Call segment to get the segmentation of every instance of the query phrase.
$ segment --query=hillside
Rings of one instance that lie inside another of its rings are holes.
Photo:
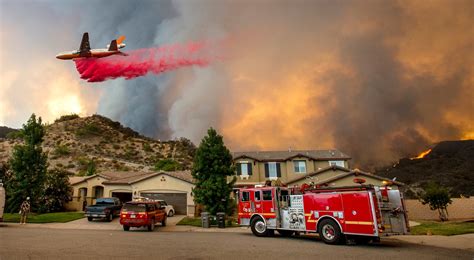
[[[5,126],[0,126],[0,138],[6,138],[9,133],[18,131],[17,129],[13,129]]]
[[[474,140],[467,140],[463,141],[444,141],[437,144],[431,149],[431,151],[422,158],[406,158],[402,159],[395,165],[377,170],[375,174],[390,178],[397,177],[397,181],[405,182],[408,186],[406,190],[407,195],[412,196],[423,187],[431,181],[436,182],[450,189],[452,195],[457,197],[461,195],[470,196],[474,196]]]
[[[43,144],[44,151],[48,153],[50,168],[57,167],[62,168],[80,175],[87,174],[94,170],[99,173],[103,171],[146,171],[153,170],[155,164],[162,159],[172,159],[178,162],[183,169],[190,169],[195,151],[195,145],[185,138],[169,141],[161,141],[148,138],[141,135],[129,128],[124,127],[119,123],[99,115],[81,118],[75,115],[61,117],[52,124],[46,126],[46,133]],[[13,139],[0,139],[0,162],[6,162],[11,154],[13,146],[20,143],[22,139]]]

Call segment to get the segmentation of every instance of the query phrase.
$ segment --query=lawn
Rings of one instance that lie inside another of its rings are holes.
[[[421,225],[411,227],[411,232],[409,232],[413,235],[427,235],[429,232],[433,235],[446,235],[444,236],[458,235],[470,233],[474,233],[474,221],[466,221],[462,222],[450,221],[446,222],[424,221],[420,221]]]
[[[177,223],[177,225],[187,225],[191,226],[202,227],[202,225],[201,218],[187,217],[186,217]],[[226,220],[226,227],[238,227],[239,225],[233,221]],[[210,223],[211,227],[216,226],[217,226],[217,222],[215,219],[211,219]]]
[[[55,213],[51,213],[39,214],[33,213],[29,214],[27,219],[27,223],[63,223],[79,219],[84,217],[84,213],[80,212],[59,212]],[[20,214],[16,213],[10,214],[12,213],[4,213],[4,222],[18,222],[19,224],[20,218]]]

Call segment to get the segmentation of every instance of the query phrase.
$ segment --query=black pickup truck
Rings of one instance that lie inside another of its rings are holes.
[[[122,207],[122,204],[118,198],[114,197],[109,198],[100,198],[96,199],[96,204],[86,207],[85,211],[85,215],[88,219],[88,221],[92,221],[95,218],[106,218],[109,222],[112,221],[114,216],[118,216]]]

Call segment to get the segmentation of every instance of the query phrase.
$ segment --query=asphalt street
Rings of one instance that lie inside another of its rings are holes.
[[[308,258],[333,259],[427,259],[473,259],[474,253],[467,251],[447,249],[411,244],[389,239],[373,245],[353,245],[333,246],[324,244],[316,237],[303,237],[283,238],[278,236],[267,238],[257,238],[250,233],[220,233],[198,232],[164,232],[158,228],[153,232],[148,232],[144,230],[135,230],[128,232],[116,230],[73,230],[0,226],[0,259],[24,259],[28,258],[39,259],[47,258],[54,259],[82,259],[86,258],[105,259],[118,258],[123,259],[153,257],[159,259],[300,259]]]

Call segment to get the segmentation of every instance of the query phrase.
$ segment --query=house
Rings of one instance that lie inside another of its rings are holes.
[[[164,199],[169,204],[173,205],[175,210],[176,214],[193,215],[195,207],[192,195],[192,189],[195,185],[190,171],[180,171],[166,172],[162,171],[160,172],[103,172],[91,176],[83,177],[71,177],[70,182],[73,189],[73,199],[65,206],[71,210],[82,210],[85,205],[93,204],[97,198],[106,197],[118,197],[122,202],[131,201],[133,196],[140,196],[158,199]]]
[[[336,187],[357,185],[361,182],[377,186],[390,185],[394,190],[405,184],[394,181],[369,173],[358,170],[350,170],[349,160],[351,159],[349,156],[337,150],[290,150],[286,151],[269,151],[237,152],[233,153],[233,160],[236,167],[236,175],[237,179],[234,188],[247,187],[251,187],[257,185],[263,185],[268,181],[278,180],[289,187],[300,186],[305,183],[319,186]]]
[[[349,167],[349,161],[351,158],[347,155],[337,150],[289,150],[285,151],[268,151],[236,152],[233,153],[233,160],[236,167],[236,173],[237,179],[235,187],[260,185],[266,182],[278,179],[283,183],[289,183],[293,181],[298,180],[314,173],[336,166],[335,170],[330,175],[332,177],[345,172]]]
[[[358,170],[360,169],[351,170],[337,166],[331,166],[293,180],[286,183],[288,187],[300,186],[305,183],[309,184],[311,183],[316,186],[323,187],[335,187],[352,186],[362,184],[378,186],[388,186],[394,189],[399,189],[399,187],[404,185],[403,183],[392,180],[379,176],[369,173]]]

